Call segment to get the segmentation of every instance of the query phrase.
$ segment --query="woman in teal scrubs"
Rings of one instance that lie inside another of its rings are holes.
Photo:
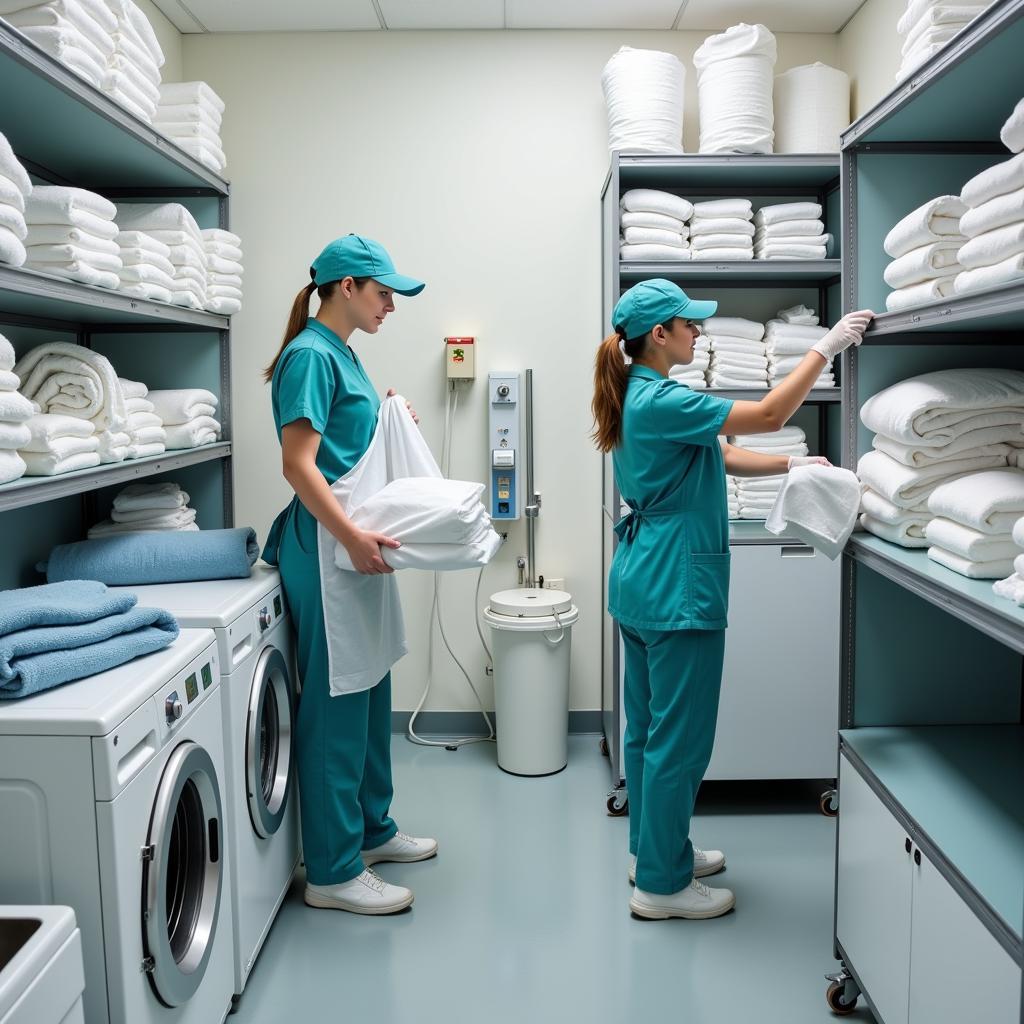
[[[778,432],[807,398],[826,364],[863,337],[871,312],[849,314],[821,340],[787,379],[760,401],[734,401],[693,390],[668,378],[670,367],[692,362],[699,322],[714,315],[718,303],[692,300],[670,281],[659,279],[640,283],[624,293],[613,311],[614,333],[603,342],[596,360],[594,409],[597,447],[612,454],[617,487],[631,511],[617,524],[618,543],[609,574],[609,613],[619,622],[625,650],[626,776],[630,813],[630,875],[637,883],[629,906],[636,915],[651,919],[716,917],[729,911],[736,901],[730,889],[711,889],[696,879],[724,868],[724,853],[695,849],[688,835],[695,798],[711,756],[719,701],[727,620],[730,553],[725,474],[752,477],[782,474],[797,465],[826,460],[755,454],[719,441],[721,435]]]
[[[303,852],[307,873],[305,901],[312,906],[374,915],[394,913],[413,904],[413,891],[386,883],[370,867],[379,861],[421,861],[437,854],[437,842],[402,834],[388,813],[393,794],[390,754],[391,724],[391,681],[389,672],[377,685],[360,692],[331,696],[318,547],[318,523],[345,546],[357,571],[368,576],[392,572],[381,557],[381,546],[398,547],[397,541],[353,526],[329,488],[356,465],[374,437],[380,400],[349,340],[355,330],[374,335],[394,308],[393,294],[417,295],[425,285],[395,272],[391,259],[379,243],[352,234],[330,243],[311,266],[311,281],[296,298],[281,349],[264,375],[271,384],[274,419],[283,454],[283,473],[296,495],[274,523],[263,558],[279,567],[297,639],[297,661],[302,690],[295,730]],[[316,290],[321,304],[315,319],[308,316],[309,299]],[[326,614],[345,616],[345,608],[329,607]]]

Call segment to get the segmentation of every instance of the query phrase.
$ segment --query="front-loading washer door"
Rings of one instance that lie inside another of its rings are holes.
[[[293,767],[293,699],[289,668],[283,655],[276,647],[268,646],[261,652],[252,681],[247,718],[245,753],[245,775],[248,807],[253,829],[262,838],[268,838],[277,832],[284,818]]]
[[[185,741],[173,751],[162,774],[152,812],[147,845],[143,852],[143,937],[148,975],[156,997],[167,1007],[185,1004],[197,991],[203,979],[215,939],[223,878],[222,861],[222,805],[215,767],[208,752],[195,742]]]

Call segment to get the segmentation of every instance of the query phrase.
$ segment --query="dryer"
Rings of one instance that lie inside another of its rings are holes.
[[[183,630],[172,646],[109,671],[0,707],[0,903],[67,904],[73,908],[81,931],[85,971],[84,1007],[87,1024],[217,1024],[229,1013],[232,991],[232,922],[228,892],[229,863],[225,855],[225,815],[219,663],[214,635],[211,630]]]
[[[230,897],[234,923],[234,995],[239,998],[281,904],[290,887],[299,858],[298,802],[294,793],[293,722],[297,705],[292,634],[278,571],[262,563],[254,566],[250,578],[122,588],[138,595],[140,604],[168,609],[183,627],[209,627],[215,631],[222,675],[220,690],[223,713],[227,812],[229,832],[228,855],[232,865]]]

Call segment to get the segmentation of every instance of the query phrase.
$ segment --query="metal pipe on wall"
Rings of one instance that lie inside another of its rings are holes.
[[[524,399],[525,443],[525,478],[526,486],[524,511],[526,516],[527,546],[526,587],[535,587],[537,581],[535,540],[536,520],[539,515],[541,501],[540,496],[534,490],[534,444],[533,421],[533,370],[528,368],[525,372]]]

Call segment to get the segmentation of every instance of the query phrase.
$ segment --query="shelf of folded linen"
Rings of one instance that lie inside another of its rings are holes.
[[[707,382],[711,388],[764,389],[768,383],[768,361],[764,339],[764,324],[736,317],[715,316],[704,322],[703,328],[710,345],[710,356]]]
[[[95,524],[88,529],[87,538],[91,539],[127,533],[146,532],[194,532],[199,530],[196,520],[197,511],[189,506],[190,496],[175,481],[144,484],[132,484],[120,491],[114,499],[110,517]]]
[[[221,136],[222,122],[226,104],[206,82],[196,82],[168,83],[159,85],[157,102],[153,122],[156,128],[179,147],[219,175],[223,175],[227,165]]]
[[[691,259],[688,221],[693,213],[693,206],[688,200],[674,194],[654,189],[633,189],[624,193],[620,200],[620,259],[627,261],[660,261],[675,262]]]
[[[743,477],[735,478],[737,493],[738,518],[745,520],[765,520],[770,512],[786,477],[782,474],[773,476],[748,478]],[[806,456],[809,452],[805,432],[798,426],[788,426],[777,432],[768,434],[738,435],[730,438],[730,443],[740,448],[757,453],[788,458]]]
[[[758,210],[754,217],[754,257],[759,260],[822,260],[826,258],[832,235],[825,233],[821,205],[813,202],[798,202],[765,206]]]
[[[861,421],[873,433],[872,450],[860,458],[857,471],[863,485],[861,527],[873,534],[900,547],[929,549],[929,556],[966,575],[982,572],[974,563],[995,560],[1004,549],[998,547],[1012,527],[1004,515],[1009,509],[989,505],[1013,494],[1018,479],[1017,460],[1024,441],[1024,371],[974,368],[936,371],[897,383],[867,400],[861,410]],[[954,525],[985,535],[979,538],[943,523],[933,526],[935,518],[951,520]],[[958,514],[957,501],[971,511]],[[981,520],[1001,512],[998,519]]]
[[[813,345],[828,333],[828,328],[819,325],[819,318],[814,310],[804,305],[798,305],[781,311],[765,325],[765,343],[768,362],[768,373],[769,387],[777,387],[801,364]],[[831,388],[835,386],[835,376],[831,364],[823,367],[814,389]]]
[[[694,203],[690,226],[690,243],[693,261],[716,262],[750,261],[754,259],[754,232],[752,203],[748,199],[732,198]]]

